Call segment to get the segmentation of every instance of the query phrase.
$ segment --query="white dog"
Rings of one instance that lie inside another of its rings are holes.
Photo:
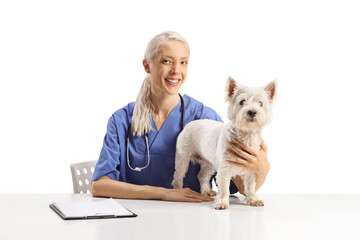
[[[226,160],[232,160],[225,151],[228,149],[228,142],[235,138],[247,145],[259,150],[261,141],[261,129],[271,120],[272,104],[276,93],[277,85],[276,81],[269,83],[266,87],[260,88],[248,88],[244,86],[239,86],[230,76],[226,85],[226,100],[228,103],[228,117],[230,122],[226,124],[211,120],[197,120],[188,124],[180,134],[177,140],[174,178],[172,184],[176,188],[182,188],[183,184],[183,179],[188,169],[190,161],[199,163],[201,168],[198,174],[201,189],[201,193],[213,196],[217,193],[212,191],[209,182],[214,173],[217,172],[217,183],[219,192],[215,204],[215,209],[227,209],[229,205],[229,187],[231,178],[238,175],[243,176],[244,182],[244,191],[246,196],[247,204],[251,206],[264,206],[263,202],[257,199],[255,192],[256,182],[256,178],[254,174],[240,167],[229,164]]]

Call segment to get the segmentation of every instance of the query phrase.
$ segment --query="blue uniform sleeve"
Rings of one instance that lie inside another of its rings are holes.
[[[208,107],[201,105],[201,106],[195,117],[197,119],[208,119],[217,121],[222,122],[224,122],[223,121],[219,115],[212,109]]]
[[[223,121],[219,115],[214,110],[210,108],[205,106],[201,106],[201,108],[197,115],[196,114],[196,119],[207,119],[223,122]],[[231,180],[230,187],[230,193],[233,194],[237,193],[238,191],[238,190],[235,184]],[[215,181],[216,183],[216,176],[214,176]]]
[[[114,180],[119,180],[120,172],[118,168],[120,156],[120,145],[114,116],[112,116],[108,122],[107,128],[107,132],[104,138],[103,145],[98,162],[97,162],[93,176],[93,182],[105,175]]]

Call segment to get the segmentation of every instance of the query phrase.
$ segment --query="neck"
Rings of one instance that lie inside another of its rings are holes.
[[[178,94],[172,95],[167,95],[155,93],[152,90],[151,95],[151,100],[153,107],[154,105],[153,114],[157,115],[166,116],[173,110],[180,100],[180,98]]]

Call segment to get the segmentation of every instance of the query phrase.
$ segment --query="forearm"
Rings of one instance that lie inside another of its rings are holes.
[[[246,195],[245,196],[244,186],[243,177],[238,175],[238,176],[233,177],[232,180],[236,186],[240,194],[244,195],[245,197]]]
[[[243,177],[241,176],[237,176],[233,178],[232,179],[234,183],[238,189],[240,194],[246,196],[244,188],[244,184]],[[266,174],[256,174],[256,184],[255,191],[259,191],[257,190],[261,188],[260,187],[264,184],[266,178]]]
[[[124,182],[118,181],[113,180],[106,176],[105,176],[92,183],[92,195],[95,197],[108,197],[126,199],[162,199],[165,189],[160,187],[156,187],[144,185],[137,185]]]

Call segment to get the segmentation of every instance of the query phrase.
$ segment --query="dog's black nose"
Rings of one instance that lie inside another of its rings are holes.
[[[248,115],[252,118],[254,118],[255,117],[257,112],[255,111],[250,110],[249,112],[248,110]]]

